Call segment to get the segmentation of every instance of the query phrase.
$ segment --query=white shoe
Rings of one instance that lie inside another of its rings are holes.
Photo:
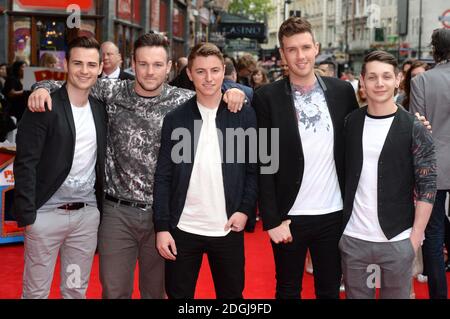
[[[417,280],[421,283],[426,283],[428,281],[428,277],[422,274],[418,274],[417,276]]]

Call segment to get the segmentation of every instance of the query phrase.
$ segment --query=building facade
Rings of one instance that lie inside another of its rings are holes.
[[[431,49],[429,45],[430,43],[433,30],[444,27],[450,28],[450,1],[446,0],[434,0],[431,6],[429,1],[423,0],[409,0],[408,34],[400,39],[402,47],[405,48],[405,55],[416,58],[431,58]],[[422,11],[421,8],[421,2],[422,4]]]
[[[403,6],[407,2],[406,14],[403,22],[398,19],[400,0],[276,0],[271,0],[276,9],[275,13],[270,16],[268,22],[269,29],[268,36],[268,42],[264,48],[269,49],[278,46],[277,32],[280,25],[290,13],[299,13],[310,21],[313,27],[317,41],[321,43],[321,52],[335,55],[340,62],[353,69],[356,74],[360,72],[364,55],[369,51],[375,49],[385,50],[397,56],[401,62],[408,57],[421,58],[431,58],[431,53],[429,45],[431,36],[434,29],[444,27],[450,28],[450,2],[446,0],[435,0],[431,6],[430,1],[422,0],[401,1]],[[399,34],[399,23],[407,23],[406,32]]]
[[[46,52],[51,52],[58,57],[61,64],[64,57],[67,44],[72,38],[81,35],[94,36],[100,42],[108,40],[115,42],[118,46],[123,58],[124,68],[131,67],[132,44],[138,36],[151,30],[164,34],[170,39],[173,58],[186,55],[191,45],[190,26],[192,16],[190,3],[184,0],[72,0],[60,1],[38,0],[0,0],[0,28],[7,31],[0,34],[0,61],[10,63],[18,59],[24,60],[30,65],[38,65],[40,57]],[[77,12],[71,10],[70,4],[77,4],[81,14],[78,25],[75,17]]]

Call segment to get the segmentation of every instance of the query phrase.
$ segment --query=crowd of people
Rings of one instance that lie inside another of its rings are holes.
[[[248,54],[235,61],[209,42],[193,46],[188,57],[176,60],[176,77],[168,84],[167,79],[172,67],[169,44],[163,36],[153,33],[143,34],[134,42],[132,63],[134,78],[125,78],[120,66],[121,56],[114,42],[100,44],[92,38],[80,37],[69,43],[66,57],[67,81],[44,81],[36,83],[28,100],[28,106],[18,124],[17,153],[14,165],[15,180],[14,211],[19,226],[25,227],[25,258],[22,298],[48,298],[57,255],[61,256],[61,293],[64,298],[85,298],[94,252],[98,246],[102,298],[132,298],[135,264],[139,264],[139,290],[142,298],[193,298],[203,253],[207,254],[217,298],[241,298],[245,283],[244,230],[252,231],[258,215],[272,245],[276,275],[275,297],[281,299],[300,298],[306,257],[309,251],[313,269],[315,294],[318,299],[339,299],[342,282],[347,298],[375,298],[376,288],[380,288],[380,298],[410,298],[414,266],[421,250],[430,299],[447,299],[444,251],[445,233],[449,228],[445,202],[450,186],[450,95],[450,29],[436,29],[431,40],[436,65],[432,69],[418,60],[400,72],[397,59],[385,51],[373,51],[365,56],[359,80],[350,69],[345,74],[346,80],[337,79],[334,62],[315,63],[320,49],[310,23],[305,18],[291,17],[282,23],[278,33],[280,53],[285,69],[280,78],[269,83],[266,71]],[[78,267],[79,281],[70,281],[73,266]],[[239,133],[229,136],[229,131],[244,132],[241,141]]]

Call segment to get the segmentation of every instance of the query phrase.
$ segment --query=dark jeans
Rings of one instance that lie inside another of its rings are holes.
[[[449,256],[450,254],[450,222],[447,216],[444,218],[445,230],[445,236],[444,243],[448,253]],[[447,272],[448,270],[448,265],[450,265],[450,257],[447,261]],[[450,212],[450,208],[449,206],[449,210]]]
[[[428,279],[428,287],[430,299],[447,299],[447,285],[443,249],[445,229],[445,201],[448,190],[438,190],[431,215],[425,231],[425,240],[422,248],[424,265]]]
[[[342,211],[327,214],[314,216],[290,216],[291,221],[290,228],[293,239],[293,242],[287,244],[271,242],[274,254],[276,270],[276,299],[288,299],[301,298],[302,283],[306,252],[309,247],[314,269],[314,282],[316,298],[321,299],[338,299],[341,276],[341,266],[338,245],[342,233],[341,229],[342,223]]]
[[[232,231],[224,237],[214,237],[204,236],[188,233],[176,228],[171,233],[175,241],[177,249],[176,261],[166,260],[165,268],[166,270],[166,290],[167,294],[170,299],[181,299],[194,298],[195,288],[204,252],[207,255],[215,287],[216,297],[220,299],[235,299],[242,298],[242,294],[244,287],[244,265],[245,261],[244,250],[244,236],[243,231],[237,233]]]

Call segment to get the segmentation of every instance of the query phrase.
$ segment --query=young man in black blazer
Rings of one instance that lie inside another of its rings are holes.
[[[244,287],[244,229],[248,216],[255,206],[257,194],[256,131],[256,116],[252,107],[246,106],[238,113],[231,113],[223,102],[221,88],[224,77],[224,61],[221,52],[215,45],[206,43],[195,46],[190,53],[188,60],[188,74],[196,89],[196,96],[165,116],[161,136],[161,145],[154,180],[154,223],[157,234],[156,242],[158,251],[166,260],[166,291],[169,298],[193,298],[197,279],[204,252],[208,257],[217,297],[229,299],[241,298]],[[249,154],[253,151],[253,164]]]
[[[343,128],[345,116],[358,107],[354,91],[350,84],[334,78],[315,76],[314,71],[315,58],[318,53],[318,45],[315,41],[310,23],[302,18],[293,17],[283,22],[279,30],[280,53],[289,66],[289,76],[266,86],[255,92],[253,102],[257,115],[259,131],[268,129],[267,141],[260,141],[269,151],[272,134],[279,133],[279,152],[272,150],[272,156],[279,156],[279,170],[268,174],[260,173],[258,203],[264,227],[270,235],[276,266],[276,298],[300,298],[300,293],[306,252],[309,247],[314,267],[315,292],[317,298],[339,298],[339,291],[341,276],[338,242],[341,235],[343,201],[341,193],[344,169]],[[262,170],[271,163],[263,163],[261,158]]]
[[[52,112],[36,113],[26,111],[18,127],[17,140],[17,152],[14,165],[15,185],[14,211],[19,226],[25,226],[25,259],[22,298],[47,298],[50,290],[54,269],[58,254],[61,253],[61,294],[63,298],[84,298],[89,280],[92,263],[97,243],[97,235],[103,200],[104,165],[106,148],[106,112],[102,104],[89,96],[91,87],[95,84],[102,67],[99,50],[100,46],[94,38],[79,37],[69,43],[65,64],[68,76],[66,84],[52,94],[53,103],[58,106]]]
[[[411,288],[411,277],[413,260],[424,238],[425,228],[431,214],[436,193],[436,161],[434,147],[431,135],[420,121],[414,116],[395,104],[393,96],[399,85],[397,62],[395,56],[383,51],[374,51],[365,56],[360,81],[367,97],[368,105],[349,115],[345,127],[345,149],[346,155],[344,217],[344,232],[339,245],[341,252],[343,272],[347,298],[375,299],[375,287],[381,288],[380,293],[381,298],[409,299]],[[414,208],[414,196],[417,203]]]

